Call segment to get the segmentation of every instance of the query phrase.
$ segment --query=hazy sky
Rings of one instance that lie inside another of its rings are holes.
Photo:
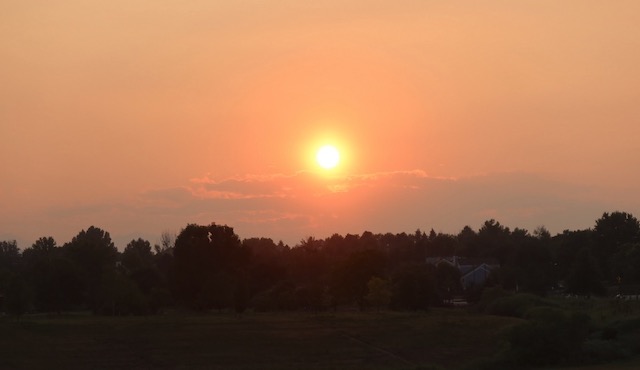
[[[231,225],[241,237],[266,236],[292,244],[307,236],[323,238],[335,233],[427,231],[459,232],[466,224],[475,229],[491,217],[508,226],[529,228],[544,225],[552,232],[591,227],[602,212],[620,210],[640,216],[640,10],[639,1],[539,0],[438,1],[422,0],[380,1],[365,0],[287,1],[136,0],[108,1],[66,0],[54,1],[4,0],[0,6],[0,239],[17,239],[22,249],[41,236],[54,236],[60,245],[91,224],[109,231],[121,249],[134,236],[157,242],[162,231],[178,231],[188,223],[218,223]],[[344,157],[339,168],[327,172],[314,164],[314,151],[323,143],[334,143]]]

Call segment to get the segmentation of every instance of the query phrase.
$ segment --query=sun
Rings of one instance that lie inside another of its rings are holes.
[[[339,164],[340,160],[340,154],[338,150],[334,146],[330,145],[324,145],[317,151],[316,156],[317,163],[322,167],[326,169],[331,169],[335,167]]]

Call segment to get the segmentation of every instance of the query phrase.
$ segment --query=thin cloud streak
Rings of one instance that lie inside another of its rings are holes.
[[[184,211],[194,208],[211,210],[214,214],[231,216],[241,224],[242,231],[258,237],[251,228],[258,223],[269,237],[291,241],[310,235],[321,237],[334,232],[389,231],[393,232],[410,231],[414,228],[434,228],[448,232],[458,232],[464,225],[476,226],[488,218],[495,218],[519,227],[533,228],[544,224],[557,233],[565,228],[587,228],[603,212],[617,205],[594,197],[597,190],[589,186],[569,184],[537,175],[522,173],[509,173],[461,178],[431,177],[423,170],[407,170],[322,178],[308,171],[289,175],[250,175],[219,180],[206,177],[192,181],[192,192],[197,199],[185,206]],[[232,192],[240,196],[233,198],[220,196],[221,192]],[[268,224],[276,229],[285,230],[285,234],[279,234],[263,226]],[[278,227],[285,219],[289,228],[295,223],[293,230]]]
[[[33,230],[16,229],[15,234],[28,235],[31,240],[20,240],[22,249],[29,246],[37,237],[47,235],[53,230],[65,230],[63,235],[53,235],[59,243],[64,243],[79,231],[93,224],[110,232],[119,247],[123,248],[134,234],[155,242],[164,230],[178,231],[189,223],[207,224],[212,222],[231,225],[242,238],[262,236],[292,244],[308,236],[327,237],[334,233],[389,232],[413,232],[416,228],[456,233],[467,225],[477,229],[485,220],[493,218],[509,226],[530,229],[544,225],[554,233],[567,229],[589,228],[602,212],[620,209],[639,214],[638,204],[620,204],[591,186],[570,184],[538,175],[522,173],[507,173],[461,178],[432,177],[420,169],[341,176],[324,177],[310,172],[300,172],[292,174],[251,175],[221,179],[205,176],[178,187],[147,190],[129,199],[52,207],[41,213],[31,212],[28,220],[16,220],[16,224],[30,225]]]
[[[235,177],[221,180],[217,180],[207,177],[192,179],[193,189],[194,194],[207,198],[239,199],[264,198],[286,198],[324,196],[334,193],[349,192],[361,187],[386,187],[415,188],[419,186],[413,182],[420,179],[447,180],[453,181],[455,178],[429,177],[425,171],[419,170],[412,170],[408,171],[394,171],[355,175],[337,176],[326,178],[307,171],[301,171],[292,175],[277,174],[269,175],[247,175],[243,177]]]

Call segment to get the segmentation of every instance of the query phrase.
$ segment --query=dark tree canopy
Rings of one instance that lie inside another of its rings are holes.
[[[362,309],[366,305],[365,298],[367,291],[367,284],[372,277],[380,277],[385,275],[385,261],[384,254],[376,249],[367,249],[352,253],[343,264],[336,269],[333,282],[332,291],[337,299],[343,302],[354,302]]]
[[[597,249],[596,253],[596,257],[602,261],[606,261],[612,256],[620,251],[621,247],[625,244],[630,243],[635,243],[640,241],[640,221],[629,213],[616,211],[610,214],[605,212],[596,222],[594,229],[594,235],[596,242]],[[603,265],[604,272],[608,271],[608,266]]]
[[[622,246],[616,254],[612,256],[610,264],[612,274],[615,278],[615,282],[619,284],[640,284],[640,243],[627,243]]]
[[[425,310],[436,303],[439,299],[437,292],[437,285],[435,279],[434,267],[421,264],[414,264],[406,267],[399,270],[393,275],[392,282],[393,287],[391,301],[391,306],[396,309],[407,310]]]
[[[123,266],[130,271],[133,271],[151,268],[154,262],[152,250],[150,242],[139,238],[128,243],[123,252],[121,258]]]
[[[103,277],[116,267],[118,252],[113,243],[109,233],[97,227],[91,226],[87,230],[83,230],[68,243],[63,246],[65,256],[71,261],[76,278],[74,283],[83,286],[74,292],[78,295],[74,299],[78,302],[85,302],[92,310],[98,310],[100,289]]]
[[[177,236],[174,249],[175,271],[175,278],[177,293],[184,304],[197,309],[224,307],[228,305],[233,298],[234,286],[238,282],[237,278],[244,267],[247,253],[244,253],[240,240],[231,227],[212,224],[206,226],[190,224]]]
[[[532,232],[518,227],[511,229],[494,220],[483,222],[477,232],[467,225],[457,234],[441,233],[436,230],[377,234],[367,231],[360,234],[334,234],[324,240],[309,236],[292,247],[268,238],[252,238],[241,240],[231,227],[213,223],[208,225],[188,224],[176,237],[166,232],[161,235],[161,247],[140,238],[131,240],[121,253],[116,249],[108,232],[94,226],[82,231],[61,248],[52,237],[42,237],[21,253],[15,241],[0,241],[0,310],[18,315],[25,312],[60,312],[66,310],[92,310],[96,313],[114,315],[155,313],[171,306],[203,310],[213,309],[258,310],[322,310],[346,307],[410,310],[421,310],[436,305],[452,304],[454,298],[465,297],[471,302],[480,299],[484,287],[546,295],[555,291],[582,295],[603,294],[614,287],[635,292],[640,281],[640,226],[636,217],[624,212],[603,213],[592,229],[568,231],[553,236],[542,226]],[[472,287],[461,285],[464,275],[474,271],[487,275],[488,279]]]
[[[567,291],[579,295],[586,295],[588,296],[592,294],[600,295],[604,294],[605,289],[601,281],[602,275],[596,260],[587,248],[582,248],[575,257],[575,260],[571,270],[567,278]]]
[[[97,227],[91,226],[87,230],[83,230],[68,243],[64,247],[67,251],[69,257],[80,265],[85,271],[90,279],[98,275],[104,270],[114,267],[118,253],[112,241],[109,233]]]
[[[10,270],[15,269],[20,262],[20,253],[19,249],[15,240],[10,241],[0,241],[0,270]]]

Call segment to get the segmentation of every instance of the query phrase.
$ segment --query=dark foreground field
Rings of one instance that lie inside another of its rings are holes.
[[[434,310],[427,313],[366,313],[308,314],[299,313],[265,314],[250,313],[239,316],[229,313],[198,315],[171,314],[162,316],[113,318],[79,315],[27,317],[18,322],[6,317],[0,319],[0,369],[40,369],[49,368],[72,369],[409,369],[439,367],[448,369],[461,367],[479,358],[493,354],[499,346],[501,332],[519,320],[510,318],[471,314],[460,311]]]

